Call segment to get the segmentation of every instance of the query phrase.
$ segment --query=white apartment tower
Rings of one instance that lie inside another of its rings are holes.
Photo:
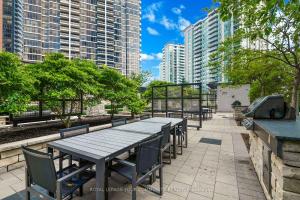
[[[160,65],[160,80],[171,82],[176,84],[181,83],[185,81],[185,60],[184,47],[183,45],[173,44],[168,44],[164,47],[163,52],[163,56],[162,61]]]
[[[216,9],[211,12],[206,17],[198,21],[194,24],[188,27],[184,30],[185,42],[185,52],[186,58],[185,62],[186,68],[186,73],[185,77],[188,82],[200,82],[203,84],[203,88],[207,90],[207,84],[211,83],[215,83],[224,82],[225,78],[222,73],[222,69],[218,68],[210,68],[208,65],[211,60],[210,59],[211,54],[215,53],[220,45],[225,39],[227,37],[232,35],[236,27],[234,25],[233,20],[231,20],[224,22],[220,19],[220,16]]]

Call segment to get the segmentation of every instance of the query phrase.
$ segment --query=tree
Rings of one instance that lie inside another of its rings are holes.
[[[110,68],[104,65],[102,70],[101,68],[101,75],[100,82],[103,86],[103,92],[102,94],[104,99],[110,101],[111,105],[111,117],[113,118],[114,114],[117,113],[117,107],[121,105],[122,106],[124,106],[126,101],[127,101],[131,93],[130,86],[132,83],[124,76],[118,71],[116,69]]]
[[[71,116],[75,113],[77,113],[80,106],[80,99],[87,103],[98,97],[101,94],[100,73],[96,65],[90,61],[77,59],[71,60],[66,59],[63,54],[57,53],[46,54],[43,62],[34,64],[31,65],[30,69],[32,73],[38,81],[35,85],[39,92],[35,97],[37,99],[42,101],[45,106],[51,109],[51,111],[58,115],[67,128],[71,126]]]
[[[235,50],[230,57],[230,61],[223,70],[224,73],[228,79],[230,85],[237,85],[250,84],[250,91],[249,93],[250,101],[252,101],[259,97],[269,95],[275,93],[285,94],[286,99],[290,99],[291,95],[292,79],[293,69],[289,68],[278,61],[267,57],[265,58],[256,59],[256,54],[255,50],[247,49],[235,49]],[[220,63],[215,62],[211,62],[210,65],[220,65]],[[220,49],[217,54],[219,55],[224,53]],[[224,52],[228,54],[228,51]]]
[[[300,82],[300,39],[299,35],[300,29],[300,17],[299,12],[300,8],[300,4],[299,0],[270,0],[266,1],[258,0],[214,0],[220,3],[219,11],[223,20],[227,20],[233,17],[239,23],[239,27],[233,38],[234,40],[247,41],[254,43],[258,41],[265,43],[267,48],[255,51],[256,55],[256,59],[265,58],[271,59],[280,62],[283,66],[292,68],[294,72],[292,75],[293,80],[291,96],[291,109],[290,116],[295,115],[298,99],[298,93]]]
[[[33,85],[35,81],[33,77],[30,76],[22,63],[19,58],[19,57],[14,54],[6,52],[0,52],[0,113],[7,113],[14,114],[22,111],[26,111],[27,106],[30,102],[30,95],[35,92]]]
[[[142,94],[142,96],[146,101],[148,105],[151,102],[152,98],[152,87],[157,86],[161,86],[170,84],[170,83],[166,81],[155,80],[151,82],[150,82],[147,87],[146,91]],[[165,95],[161,93],[164,91],[160,91],[161,95]]]

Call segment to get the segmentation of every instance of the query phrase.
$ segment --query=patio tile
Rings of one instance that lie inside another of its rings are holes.
[[[162,199],[163,200],[230,200],[251,200],[249,199],[265,200],[265,198],[254,170],[252,164],[242,164],[237,161],[250,159],[244,144],[241,138],[240,133],[244,131],[244,127],[237,127],[232,118],[221,118],[217,113],[214,118],[203,123],[203,128],[198,131],[195,129],[189,129],[189,143],[188,148],[183,148],[183,155],[178,155],[176,160],[172,159],[172,165],[165,165],[163,169],[164,181],[164,195],[161,197],[140,187],[138,188],[137,199],[154,200]],[[24,168],[0,175],[0,199],[11,195],[24,188]],[[113,173],[109,181],[109,187],[119,188],[123,191],[113,191],[109,192],[109,199],[114,200],[131,200],[131,191],[125,191],[131,187],[127,180]],[[95,199],[95,193],[89,190],[95,186],[95,178],[84,186],[84,197],[73,196],[75,200],[90,200]],[[213,138],[222,140],[222,146],[199,143],[199,141],[202,137]],[[159,184],[159,179],[151,186],[158,188]]]
[[[218,162],[213,161],[209,161],[205,160],[205,162],[203,159],[202,164],[203,166],[204,164],[204,166],[216,169],[218,168]]]
[[[186,200],[210,200],[212,199],[204,196],[203,196],[190,192]]]
[[[221,194],[215,193],[213,199],[214,200],[239,200],[239,198],[234,198],[230,196],[223,195]]]
[[[2,180],[0,182],[0,189],[3,185],[3,187],[6,186],[11,185],[15,183],[17,183],[21,181],[21,179],[17,178],[13,173],[9,172],[7,173],[1,174],[0,176]]]
[[[186,199],[182,197],[171,193],[169,192],[165,192],[161,198],[161,200],[184,200]]]
[[[192,186],[191,192],[201,195],[206,197],[211,198],[213,197],[214,189],[214,185],[212,185],[205,183],[197,181],[195,181]]]
[[[197,173],[199,169],[198,167],[195,167],[187,165],[183,165],[179,170],[179,172],[191,175],[194,175],[194,177]]]
[[[10,185],[10,186],[15,192],[19,192],[25,189],[25,182],[23,181],[19,182],[18,182],[14,184]]]
[[[264,197],[264,193],[262,192],[260,192],[248,189],[243,188],[239,188],[239,193],[244,195],[251,196],[253,198],[260,198]]]
[[[223,174],[218,172],[216,179],[216,181],[217,181],[228,184],[233,185],[237,185],[237,181],[236,176],[229,175]]]
[[[187,184],[182,183],[175,181],[173,181],[169,186],[167,190],[171,193],[182,197],[185,198],[187,197],[191,186]]]
[[[219,182],[216,182],[215,189],[215,193],[222,194],[226,196],[228,196],[232,198],[238,198],[238,188],[235,186]]]
[[[195,177],[194,175],[191,175],[184,173],[179,172],[176,176],[174,180],[176,181],[190,185],[192,185],[193,181],[194,181]]]
[[[0,199],[4,199],[6,197],[13,195],[15,192],[10,186],[6,185],[0,185]]]

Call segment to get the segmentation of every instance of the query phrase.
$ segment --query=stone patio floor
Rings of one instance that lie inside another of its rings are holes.
[[[194,128],[189,129],[188,148],[184,149],[183,155],[179,155],[176,160],[172,160],[172,164],[164,166],[164,195],[161,197],[143,189],[139,188],[137,195],[137,199],[150,200],[162,199],[169,200],[233,200],[242,199],[240,200],[265,199],[264,195],[252,165],[245,145],[240,133],[248,133],[243,127],[238,127],[232,118],[232,114],[226,113],[219,113],[214,115],[213,120],[204,121],[202,129],[198,131]],[[22,199],[24,186],[24,167],[10,172],[0,175],[0,199],[12,200],[13,199]],[[126,181],[116,174],[112,174],[112,178],[108,180],[111,187],[120,189],[123,191],[117,191],[109,192],[109,199],[118,200],[122,200],[131,199],[131,192],[125,189],[130,189],[130,185]],[[75,197],[76,200],[85,199],[95,199],[95,193],[89,190],[96,185],[94,180],[93,180],[84,186],[84,197]],[[202,138],[209,138],[218,139],[222,141],[221,145],[201,143],[198,142]],[[155,182],[153,187],[157,187],[159,181]]]

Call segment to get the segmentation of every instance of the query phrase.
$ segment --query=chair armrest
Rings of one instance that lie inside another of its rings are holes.
[[[85,170],[92,167],[94,165],[90,164],[87,164],[83,166],[77,170],[69,174],[58,179],[57,182],[58,183],[60,184],[62,182],[69,179]]]
[[[136,167],[136,164],[129,162],[128,161],[116,158],[115,157],[112,161],[125,165],[129,167],[133,167],[131,168]]]

